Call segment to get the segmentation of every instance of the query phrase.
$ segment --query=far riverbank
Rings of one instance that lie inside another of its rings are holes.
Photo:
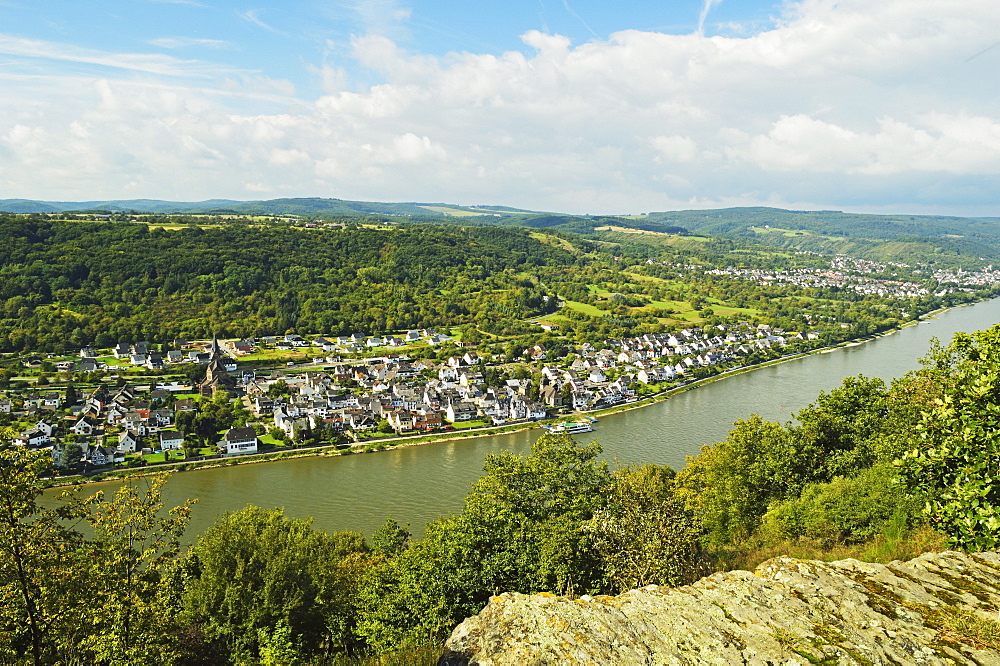
[[[346,445],[323,445],[226,458],[213,457],[209,459],[158,463],[90,476],[81,475],[50,479],[47,487],[54,488],[116,482],[162,472],[181,472],[285,461],[295,459],[321,457],[325,458],[383,452],[402,448],[491,437],[541,429],[545,426],[584,416],[597,418],[649,407],[698,388],[748,373],[816,355],[854,347],[895,334],[906,328],[917,325],[920,321],[912,321],[899,328],[879,334],[789,355],[750,366],[740,366],[700,380],[691,380],[681,385],[642,398],[634,402],[614,405],[603,409],[584,412],[574,412],[547,419],[527,421],[498,426],[487,426],[443,433],[399,435]],[[961,306],[943,308],[922,316],[921,320],[931,319]]]

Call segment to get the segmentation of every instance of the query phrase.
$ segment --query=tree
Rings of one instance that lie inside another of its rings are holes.
[[[605,463],[597,461],[601,448],[594,443],[580,446],[569,435],[544,434],[534,443],[530,456],[517,456],[508,452],[487,456],[483,475],[474,485],[461,513],[429,524],[424,537],[371,573],[362,593],[358,632],[379,650],[438,635],[466,617],[479,612],[491,596],[505,591],[573,593],[595,593],[601,590],[602,570],[583,526],[604,503],[611,476]]]
[[[363,536],[352,533],[325,534],[312,528],[309,522],[284,516],[281,510],[269,510],[249,506],[238,511],[226,514],[207,530],[190,551],[188,559],[192,576],[182,598],[183,616],[193,625],[201,627],[210,641],[222,644],[235,662],[258,660],[274,646],[260,644],[260,631],[278,627],[288,627],[288,640],[282,646],[299,645],[304,653],[315,653],[329,636],[330,609],[341,596],[330,593],[329,589],[344,584],[336,566],[349,555],[366,552]]]
[[[592,536],[594,547],[601,557],[606,590],[614,594],[650,584],[675,585],[691,582],[702,573],[700,539],[702,528],[694,513],[685,507],[683,500],[675,495],[673,488],[673,469],[650,464],[616,473],[605,507],[596,511],[592,519],[584,527]]]
[[[126,482],[106,501],[103,490],[84,500],[87,520],[94,535],[89,544],[96,566],[88,573],[93,578],[91,596],[92,610],[78,618],[87,634],[78,645],[91,654],[94,662],[114,664],[152,663],[160,659],[166,640],[160,625],[164,615],[161,578],[180,551],[180,540],[187,525],[194,499],[163,513],[162,489],[168,474],[158,474]]]
[[[37,665],[54,662],[61,651],[60,638],[76,635],[60,618],[82,610],[87,596],[79,550],[83,536],[65,525],[64,519],[79,518],[79,513],[63,504],[58,510],[39,507],[37,500],[43,490],[39,480],[47,470],[49,462],[41,452],[0,450],[0,585],[0,661],[13,664],[28,663]]]
[[[390,516],[384,524],[377,529],[372,537],[372,548],[374,552],[389,556],[397,555],[405,549],[410,541],[411,535],[407,528],[401,525]]]
[[[957,333],[947,348],[936,347],[925,361],[923,374],[934,382],[941,394],[924,413],[917,427],[919,446],[905,453],[899,463],[901,476],[910,488],[927,494],[925,513],[931,525],[947,533],[951,547],[974,551],[1000,548],[1000,483],[1000,415],[1000,325],[971,334]]]
[[[83,448],[79,443],[73,442],[65,442],[58,450],[58,455],[57,466],[64,469],[70,469],[80,464],[83,454]]]
[[[268,385],[267,395],[272,398],[290,394],[291,390],[287,383],[284,379],[279,379]]]
[[[706,448],[678,474],[677,482],[680,492],[704,523],[707,531],[706,540],[710,545],[723,545],[748,536],[756,529],[770,502],[797,495],[807,477],[807,470],[800,468],[804,461],[796,455],[796,441],[792,432],[778,423],[764,421],[758,414],[745,419],[738,420],[725,441]]]
[[[192,438],[200,442],[204,446],[210,446],[214,444],[221,428],[220,421],[209,413],[201,412],[194,418],[186,438]]]
[[[66,384],[64,400],[65,405],[70,406],[75,405],[79,400],[79,393],[73,383]]]
[[[64,492],[55,508],[40,507],[41,477],[48,472],[47,453],[0,450],[0,662],[14,664],[85,663],[125,664],[157,662],[163,646],[160,576],[177,552],[179,536],[187,521],[188,505],[179,506],[163,517],[159,491],[166,475],[150,478],[142,489],[128,482],[107,502],[101,493],[83,499],[78,492]],[[90,523],[89,536],[74,527],[82,522]]]
[[[876,458],[875,441],[891,423],[888,418],[890,407],[889,392],[883,380],[859,376],[845,378],[840,386],[827,393],[822,391],[816,400],[795,415],[800,424],[796,432],[800,440],[798,456],[813,456],[807,467],[814,472],[810,481],[824,482],[838,476],[850,476],[870,467]]]

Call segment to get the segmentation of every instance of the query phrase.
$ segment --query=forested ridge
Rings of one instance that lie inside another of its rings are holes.
[[[246,220],[158,217],[143,222],[60,220],[38,215],[0,217],[0,352],[66,352],[88,345],[106,349],[122,341],[146,340],[161,344],[177,338],[248,337],[294,333],[305,335],[382,335],[416,328],[461,329],[463,342],[504,342],[520,335],[525,343],[539,334],[530,319],[545,316],[561,327],[561,338],[578,343],[661,332],[696,325],[730,325],[747,320],[795,331],[807,326],[829,344],[890,329],[931,310],[988,295],[988,287],[949,289],[915,299],[889,293],[865,295],[847,288],[755,282],[705,273],[708,269],[730,267],[769,270],[823,270],[833,256],[776,249],[751,238],[695,238],[673,233],[633,233],[615,226],[584,236],[566,231],[508,226],[468,226],[433,224],[358,224],[348,221],[312,229],[285,223],[252,223]],[[876,279],[926,282],[926,290],[939,288],[926,271],[894,265]]]
[[[273,225],[182,228],[173,232],[141,224],[69,222],[8,218],[0,220],[0,298],[4,299],[0,327],[0,350],[42,350],[93,344],[106,347],[120,340],[168,340],[176,336],[193,337],[275,334],[298,329],[334,334],[355,332],[382,333],[410,328],[445,326],[463,321],[470,312],[491,309],[508,318],[522,318],[542,310],[542,294],[536,280],[516,274],[537,267],[575,265],[579,257],[565,248],[533,239],[522,229],[403,226],[380,229],[358,227],[348,231],[306,230]]]
[[[789,554],[819,558],[855,556],[876,561],[911,558],[927,548],[994,549],[1000,546],[995,468],[999,428],[994,417],[1000,398],[1000,330],[999,326],[933,348],[920,369],[889,383],[855,376],[797,413],[795,423],[769,423],[753,415],[736,423],[728,437],[695,457],[678,473],[655,464],[615,470],[602,461],[598,444],[580,445],[566,435],[543,434],[526,457],[503,452],[489,456],[461,511],[431,523],[419,541],[391,518],[369,539],[352,531],[326,534],[275,509],[250,507],[225,515],[188,549],[178,544],[191,504],[163,513],[159,492],[164,477],[130,481],[112,498],[70,492],[55,509],[38,504],[42,478],[51,462],[45,455],[17,449],[0,452],[0,660],[13,664],[308,664],[433,663],[441,641],[453,626],[503,591],[576,595],[619,592],[648,584],[678,585],[714,570],[753,565],[769,555]],[[974,635],[952,634],[950,641],[998,640],[1000,623],[984,621]]]

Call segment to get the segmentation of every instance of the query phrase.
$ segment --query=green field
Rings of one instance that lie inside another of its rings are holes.
[[[565,301],[565,307],[578,311],[589,316],[600,317],[606,316],[608,312],[591,305],[574,301]]]
[[[456,217],[469,217],[480,216],[488,214],[484,212],[472,211],[457,209],[445,206],[420,206],[429,211],[445,215]]]

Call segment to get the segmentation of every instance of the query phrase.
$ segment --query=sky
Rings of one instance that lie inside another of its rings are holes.
[[[611,3],[594,0],[510,0],[485,4],[454,0],[154,0],[0,0],[0,197],[67,201],[149,198],[181,201],[307,197],[508,206],[580,214],[627,213],[753,205],[860,212],[1000,216],[1000,2],[993,0],[669,0]]]

